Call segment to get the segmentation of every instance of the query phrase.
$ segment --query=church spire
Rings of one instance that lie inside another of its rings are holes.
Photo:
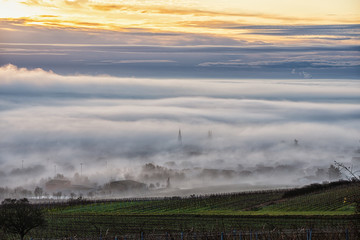
[[[208,133],[208,139],[212,139],[213,133],[212,135],[212,130],[209,130]]]
[[[181,145],[182,143],[182,138],[181,129],[179,129],[178,136],[178,141]]]

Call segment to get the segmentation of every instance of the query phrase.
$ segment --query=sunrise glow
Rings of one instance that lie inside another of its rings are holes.
[[[186,0],[178,1],[143,1],[135,0],[113,1],[80,1],[56,0],[52,1],[38,0],[20,0],[16,1],[0,0],[1,7],[0,14],[1,21],[14,25],[43,27],[51,29],[60,29],[89,31],[142,32],[169,34],[200,34],[217,37],[223,37],[239,41],[275,43],[294,44],[303,43],[324,43],[310,36],[301,34],[297,36],[285,36],[278,34],[270,35],[258,34],[256,29],[248,29],[248,26],[308,25],[355,24],[359,23],[360,17],[360,2],[355,0],[337,1],[313,1],[287,1],[277,0],[268,5],[266,0],[246,1],[236,1],[232,0],[222,1],[190,1]],[[358,39],[343,39],[343,41],[352,44],[357,43]],[[332,37],[331,35],[321,34],[323,39]],[[12,27],[6,27],[4,33]]]

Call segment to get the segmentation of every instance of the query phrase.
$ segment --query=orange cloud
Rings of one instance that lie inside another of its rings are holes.
[[[100,1],[78,0],[73,1],[61,0],[55,0],[51,1],[43,0],[27,0],[19,2],[29,7],[29,9],[36,8],[42,8],[41,14],[36,14],[31,16],[15,18],[5,18],[14,21],[16,19],[21,22],[15,23],[30,26],[39,26],[51,28],[55,28],[76,29],[84,31],[95,30],[104,30],[122,32],[130,32],[139,31],[151,33],[178,34],[199,34],[217,37],[228,38],[237,41],[276,43],[280,42],[285,43],[300,43],[309,38],[305,36],[289,37],[284,35],[266,34],[261,35],[257,31],[244,28],[243,30],[238,26],[259,25],[308,25],[331,24],[353,23],[357,16],[344,16],[340,18],[335,14],[327,16],[305,15],[301,17],[297,15],[278,14],[273,11],[261,12],[261,6],[258,12],[241,10],[240,8],[234,8],[234,10],[214,7],[206,7],[203,2],[201,7],[197,8],[193,5],[183,3],[185,0],[174,3],[165,1],[146,1],[134,0],[130,1],[124,0],[120,3],[115,1]],[[244,1],[244,7],[248,2]],[[158,3],[164,2],[164,6]]]

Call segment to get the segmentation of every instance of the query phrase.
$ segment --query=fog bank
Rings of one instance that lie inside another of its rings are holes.
[[[360,139],[360,82],[355,80],[258,80],[154,79],[120,78],[108,76],[66,76],[38,69],[20,69],[12,65],[0,67],[0,177],[1,187],[23,186],[31,188],[60,173],[71,179],[76,172],[87,177],[91,183],[101,185],[113,180],[131,179],[161,188],[165,186],[169,178],[174,189],[240,184],[261,185],[299,185],[311,182],[328,180],[328,176],[319,174],[318,169],[327,169],[335,160],[351,164]],[[151,162],[154,167],[149,169],[144,165]]]

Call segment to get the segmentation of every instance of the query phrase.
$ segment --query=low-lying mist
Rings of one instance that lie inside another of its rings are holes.
[[[74,185],[86,186],[90,189],[98,189],[110,182],[118,180],[132,180],[146,184],[147,195],[164,194],[159,190],[170,189],[173,195],[186,189],[198,189],[199,193],[206,192],[206,188],[220,186],[216,191],[236,191],[241,184],[255,190],[260,186],[269,187],[294,186],[330,180],[328,169],[335,161],[357,165],[353,160],[356,153],[360,136],[360,81],[351,80],[236,80],[172,79],[126,79],[107,76],[63,76],[39,69],[31,70],[18,68],[12,65],[0,67],[0,187],[21,187],[33,191],[36,186],[44,187],[49,180],[60,173]]]

